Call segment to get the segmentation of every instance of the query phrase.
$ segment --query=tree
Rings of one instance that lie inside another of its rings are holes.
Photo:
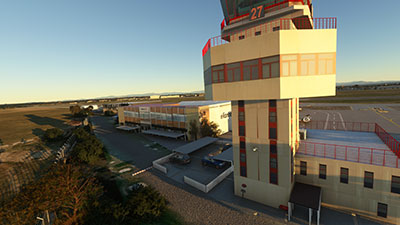
[[[0,146],[2,146],[4,144],[1,138],[0,140]]]
[[[200,125],[200,133],[202,137],[208,136],[212,137],[216,137],[220,135],[221,131],[222,130],[218,129],[218,125],[217,124],[213,122],[209,122],[206,118],[203,117],[201,120]]]
[[[113,116],[117,114],[111,110],[106,110],[104,113],[105,116]]]
[[[64,131],[58,128],[50,128],[45,131],[44,138],[47,141],[53,142],[54,141],[58,141],[62,139],[64,134]]]
[[[93,135],[89,133],[83,128],[79,128],[74,132],[77,137],[77,143],[73,149],[71,156],[73,159],[89,164],[94,164],[99,160],[104,157],[104,151],[103,144]]]
[[[97,199],[102,195],[102,188],[88,172],[87,168],[79,166],[65,165],[55,165],[49,172],[37,181],[23,187],[20,193],[12,200],[4,205],[0,210],[0,223],[11,224],[36,224],[37,220],[36,217],[46,211],[55,216],[54,224],[80,224],[84,217],[92,206],[96,204]]]
[[[189,127],[189,133],[192,139],[193,138],[195,140],[197,140],[197,138],[199,131],[197,124],[198,123],[194,120],[192,120],[191,122],[190,120]]]

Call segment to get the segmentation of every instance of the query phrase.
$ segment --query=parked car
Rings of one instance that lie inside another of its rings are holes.
[[[136,191],[140,189],[141,188],[147,187],[147,184],[146,184],[142,182],[138,182],[140,183],[136,183],[128,187],[128,190],[131,191]]]
[[[170,158],[170,162],[180,164],[188,164],[192,161],[191,160],[190,156],[186,154],[176,153]]]
[[[212,158],[214,157],[209,156],[205,156],[202,160],[202,165],[205,166],[212,166],[218,169],[223,168],[226,164],[226,162],[219,160]]]

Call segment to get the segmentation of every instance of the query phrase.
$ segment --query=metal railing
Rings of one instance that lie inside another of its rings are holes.
[[[222,36],[221,35],[214,37],[210,38],[207,42],[202,51],[203,56],[207,53],[210,48],[213,47],[229,43],[233,41],[240,40],[250,37],[256,36],[280,30],[303,29],[337,29],[337,19],[332,17],[328,18],[293,18],[295,19],[287,18],[283,18],[246,29],[232,32],[226,33]]]
[[[343,121],[339,122],[333,121],[313,121],[313,120],[307,123],[300,123],[300,128],[312,129],[329,130],[349,131],[362,132],[375,132],[376,127],[376,123],[362,122],[347,122]]]
[[[375,132],[378,137],[386,144],[397,157],[400,157],[400,142],[397,140],[385,130],[380,126],[377,123],[375,127]]]
[[[395,168],[399,168],[399,163],[400,159],[390,150],[372,148],[351,146],[331,144],[302,141],[296,153],[299,154],[317,157],[339,160],[368,164],[373,165],[390,167]]]

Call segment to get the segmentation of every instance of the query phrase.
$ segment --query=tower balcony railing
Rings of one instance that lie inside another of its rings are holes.
[[[235,31],[214,37],[210,38],[207,42],[202,51],[203,56],[207,53],[210,48],[213,47],[226,44],[235,41],[242,40],[246,38],[257,36],[281,30],[285,30],[318,29],[337,29],[337,19],[333,17],[321,18],[310,18],[306,17],[304,18],[283,18],[253,27],[249,28],[243,30]]]

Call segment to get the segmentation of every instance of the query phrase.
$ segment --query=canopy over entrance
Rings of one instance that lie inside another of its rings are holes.
[[[312,211],[315,210],[317,211],[317,224],[319,225],[320,216],[321,200],[321,187],[296,182],[291,193],[290,199],[288,203],[288,218],[289,222],[292,215],[292,210],[294,209],[294,205],[299,205],[305,207],[309,209],[309,224],[311,225],[312,215]]]

